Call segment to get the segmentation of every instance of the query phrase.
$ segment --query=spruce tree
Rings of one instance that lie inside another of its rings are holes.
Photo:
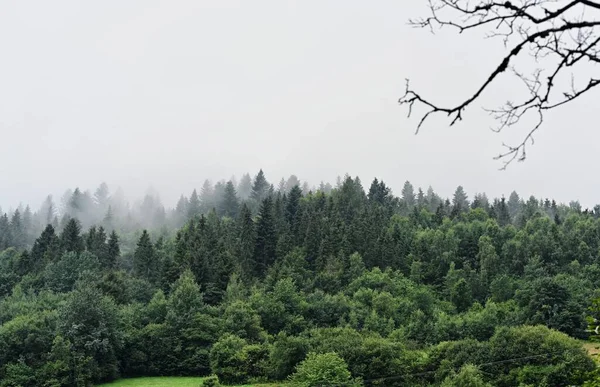
[[[23,228],[23,224],[20,212],[17,208],[14,213],[11,219],[10,226],[11,233],[12,239],[12,244],[14,247],[21,248],[25,246],[25,233]]]
[[[226,216],[234,218],[237,217],[239,209],[239,203],[236,192],[234,184],[230,181],[228,181],[225,186],[223,195],[221,201],[220,206],[220,215]]]
[[[119,240],[118,236],[114,230],[110,234],[108,241],[107,246],[106,256],[105,254],[106,261],[102,262],[105,267],[111,269],[116,267],[117,261],[120,255],[120,251]]]
[[[300,201],[302,197],[302,192],[299,186],[297,185],[290,189],[285,208],[285,218],[289,225],[291,230],[294,231],[297,225],[297,218],[299,209]]]
[[[81,253],[84,248],[84,242],[80,234],[81,228],[78,221],[74,218],[70,218],[67,222],[62,232],[60,237],[61,247],[62,251],[66,252],[70,252]]]
[[[255,227],[251,212],[245,203],[244,203],[241,208],[238,219],[237,230],[237,249],[238,265],[242,279],[246,282],[249,282],[254,276],[258,267],[254,259],[254,251],[256,242]]]
[[[263,201],[260,208],[256,230],[256,240],[254,254],[254,260],[257,266],[256,271],[259,276],[263,276],[266,274],[267,270],[275,260],[277,238],[275,226],[275,222],[273,218],[273,202],[271,197],[267,197]]]
[[[410,210],[414,207],[415,203],[415,197],[414,188],[412,184],[408,181],[406,181],[403,187],[402,192],[402,199],[408,210]]]
[[[452,202],[452,214],[451,212],[452,217],[455,217],[467,211],[468,211],[469,207],[468,198],[462,186],[458,186],[455,191]]]
[[[155,250],[154,246],[151,241],[147,230],[143,230],[142,234],[137,244],[137,247],[134,253],[133,262],[133,269],[135,274],[140,277],[152,282],[158,274],[158,268]]]
[[[506,204],[505,199],[503,196],[498,204],[497,208],[495,208],[496,216],[497,214],[498,224],[501,226],[505,226],[511,223],[511,219],[508,207]]]
[[[55,229],[49,223],[40,236],[35,241],[31,250],[30,256],[34,266],[32,270],[36,271],[40,270],[48,263],[58,259],[60,242],[58,237],[55,233]]]
[[[249,174],[247,173],[245,174],[244,174],[240,180],[237,190],[239,196],[241,200],[246,200],[250,197],[252,190],[252,180]]]
[[[0,249],[3,250],[11,246],[12,246],[12,237],[11,233],[10,224],[7,214],[5,212],[0,218]]]
[[[196,189],[194,189],[190,197],[189,202],[187,206],[187,217],[190,219],[194,218],[200,215],[202,211],[201,207],[201,203],[197,193]]]
[[[260,169],[259,172],[255,178],[250,197],[252,199],[257,203],[261,203],[265,198],[268,194],[270,186],[265,177],[264,173],[262,169]]]
[[[214,190],[209,180],[205,180],[200,193],[201,213],[206,214],[210,212],[215,206],[215,201]]]

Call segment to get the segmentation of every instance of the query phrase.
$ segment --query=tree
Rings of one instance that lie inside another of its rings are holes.
[[[146,230],[143,230],[142,234],[137,244],[133,259],[133,268],[136,275],[152,282],[158,274],[158,261],[155,253],[155,249]]]
[[[52,197],[52,195],[48,195],[44,201],[40,209],[40,213],[42,217],[43,226],[50,224],[52,224],[53,220],[56,215],[56,209]]]
[[[321,354],[309,353],[306,359],[297,366],[295,374],[292,375],[291,379],[294,384],[299,386],[308,387],[335,386],[358,386],[362,384],[357,381],[352,380],[352,376],[346,363],[337,353],[331,352]]]
[[[443,387],[491,387],[492,385],[485,382],[479,369],[475,366],[471,364],[466,364],[461,367],[458,373],[452,373],[449,377],[445,378],[441,385]]]
[[[413,208],[415,204],[415,197],[414,188],[410,182],[406,181],[404,184],[402,191],[402,198],[405,204],[409,210]]]
[[[74,371],[89,372],[89,380],[84,385],[88,385],[92,382],[96,383],[101,381],[114,379],[118,374],[118,365],[117,354],[121,347],[122,342],[119,336],[117,316],[117,311],[113,301],[109,298],[102,295],[98,289],[91,284],[82,283],[74,292],[70,293],[66,303],[59,309],[59,331],[71,344],[72,361],[74,365]]]
[[[452,215],[455,216],[467,211],[469,209],[469,205],[467,196],[462,186],[458,186],[455,191],[452,202]]]
[[[187,217],[189,218],[193,218],[200,215],[202,211],[201,210],[201,203],[197,193],[196,189],[194,189],[187,204]],[[182,202],[181,207],[183,207],[183,203]]]
[[[242,206],[238,219],[237,228],[237,240],[236,251],[238,259],[238,266],[243,280],[247,282],[254,277],[258,266],[254,260],[254,253],[256,241],[255,227],[250,210],[245,203]]]
[[[70,252],[70,251],[78,253],[82,252],[84,248],[84,243],[83,239],[80,234],[81,228],[79,223],[76,219],[72,218],[68,220],[68,221],[65,227],[60,236],[61,248],[63,251]]]
[[[222,215],[234,218],[237,217],[238,212],[239,208],[239,203],[236,192],[234,184],[230,181],[225,184],[224,194],[221,199],[220,207],[220,211],[221,215]]]
[[[499,80],[501,75],[510,72],[524,84],[523,94],[502,106],[489,110],[498,122],[497,131],[519,124],[524,117],[532,117],[535,122],[522,141],[514,145],[506,145],[506,149],[494,158],[504,160],[504,168],[515,159],[521,161],[526,158],[527,145],[533,142],[533,135],[541,126],[546,112],[562,106],[580,97],[600,85],[600,79],[588,70],[590,66],[597,67],[600,62],[600,23],[595,14],[600,8],[600,2],[593,0],[554,1],[550,0],[506,2],[500,1],[432,0],[429,7],[429,16],[410,21],[414,26],[432,28],[436,26],[451,28],[459,32],[474,30],[489,30],[490,36],[502,39],[508,51],[491,73],[470,96],[455,105],[441,106],[422,96],[407,84],[404,96],[400,98],[399,103],[408,105],[410,114],[417,103],[427,109],[417,126],[417,132],[426,119],[434,114],[441,113],[449,116],[451,125],[461,120],[466,109],[481,97],[483,93]],[[519,63],[524,69],[518,69],[516,62],[529,57],[533,63]],[[535,64],[539,61],[545,61],[545,67],[539,68]]]
[[[214,188],[209,180],[205,180],[202,187],[200,195],[201,213],[206,214],[215,207],[215,195]],[[190,206],[191,204],[191,197],[190,199]]]
[[[104,181],[96,190],[94,194],[94,201],[98,209],[100,214],[105,213],[109,205],[109,189],[107,184]]]
[[[257,203],[261,203],[268,194],[269,190],[269,184],[265,177],[264,173],[262,169],[260,169],[257,175],[254,180],[250,197]]]
[[[246,200],[250,197],[252,190],[252,180],[249,174],[247,173],[245,174],[244,174],[240,180],[237,190],[239,196],[241,200]]]
[[[256,240],[253,260],[257,266],[255,269],[257,274],[262,275],[266,274],[267,270],[275,260],[277,239],[275,224],[273,217],[273,203],[272,199],[269,195],[262,202],[258,218],[256,229]]]
[[[120,254],[119,238],[115,231],[113,230],[110,235],[108,240],[106,256],[106,260],[102,262],[105,267],[111,269],[116,267],[117,259],[119,258]]]

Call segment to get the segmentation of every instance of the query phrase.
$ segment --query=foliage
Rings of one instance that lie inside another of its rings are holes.
[[[398,198],[383,181],[375,179],[366,193],[359,178],[344,177],[335,188],[300,188],[297,177],[284,181],[277,192],[261,171],[254,182],[248,175],[237,187],[232,181],[206,185],[189,199],[183,195],[174,211],[160,211],[157,197],[147,195],[135,216],[146,229],[124,219],[124,202],[100,188],[94,198],[79,189],[66,195],[60,221],[43,225],[52,206],[47,200],[41,213],[32,210],[0,215],[0,356],[0,379],[5,386],[30,386],[43,379],[48,386],[88,385],[123,377],[216,375],[222,383],[270,382],[327,375],[331,371],[350,385],[358,380],[374,385],[569,385],[593,379],[594,364],[576,339],[594,338],[600,316],[600,212],[533,198],[524,201],[514,192],[508,200],[487,198],[482,192],[471,197],[459,186],[452,199],[445,200],[429,188],[427,193],[407,182]]]
[[[340,385],[348,386],[361,385],[358,381],[353,381],[347,366],[343,359],[334,352],[321,354],[309,353],[306,359],[299,364],[291,378],[292,382],[300,386],[312,387]]]

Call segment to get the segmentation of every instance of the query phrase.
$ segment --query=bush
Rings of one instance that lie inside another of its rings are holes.
[[[241,384],[246,382],[248,377],[246,373],[246,361],[244,349],[248,343],[243,339],[230,334],[226,334],[217,341],[213,346],[210,352],[210,363],[212,371],[224,384]]]
[[[207,377],[203,380],[202,387],[219,387],[220,385],[220,383],[218,378],[216,375],[212,375],[208,377]]]
[[[340,356],[333,352],[321,354],[310,353],[305,360],[300,363],[296,369],[296,373],[291,378],[292,382],[299,386],[308,387],[313,387],[333,385],[354,386],[360,386],[359,382],[352,379],[346,363]]]

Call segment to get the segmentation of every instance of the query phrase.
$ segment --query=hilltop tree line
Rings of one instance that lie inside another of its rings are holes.
[[[146,375],[216,375],[222,383],[293,380],[303,385],[403,385],[484,386],[544,385],[561,386],[593,382],[596,367],[577,339],[590,339],[589,323],[600,316],[597,290],[600,284],[600,212],[531,197],[525,201],[516,194],[490,201],[484,193],[469,197],[461,186],[450,199],[443,199],[432,190],[415,189],[408,181],[397,197],[384,182],[374,179],[366,191],[359,178],[347,176],[335,185],[303,190],[297,181],[273,187],[261,171],[247,184],[224,183],[223,189],[182,197],[167,219],[177,219],[182,224],[169,235],[152,229],[126,230],[136,238],[130,249],[123,246],[124,229],[102,222],[87,226],[72,213],[57,225],[49,222],[31,244],[14,239],[15,221],[7,220],[10,238],[0,255],[0,386],[85,386],[122,377]],[[211,207],[202,199],[212,197]]]

